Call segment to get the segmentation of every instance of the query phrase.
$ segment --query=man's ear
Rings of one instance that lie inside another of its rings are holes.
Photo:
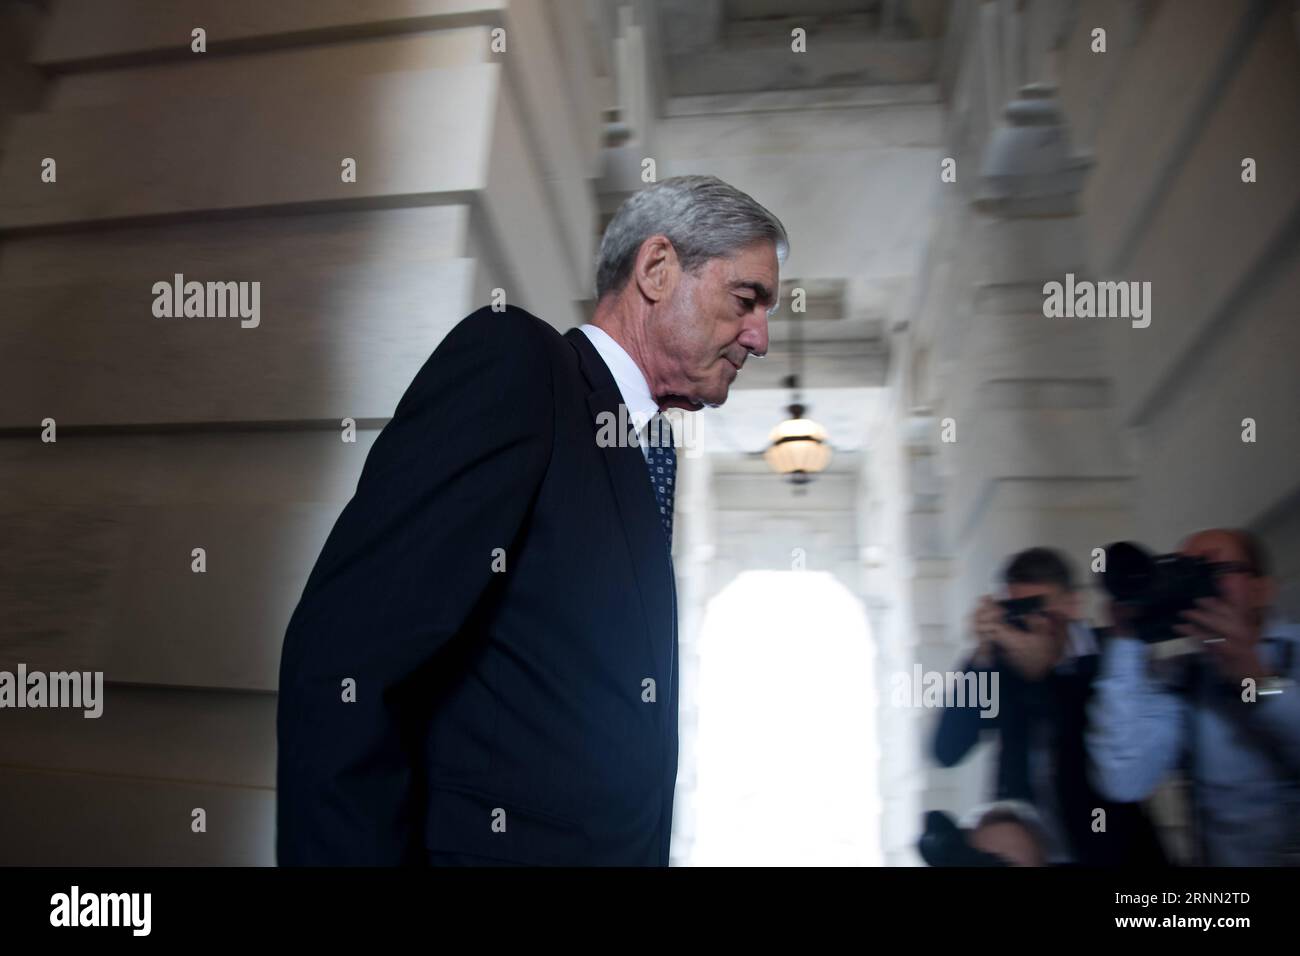
[[[640,246],[633,267],[633,277],[641,293],[648,300],[656,303],[664,300],[670,295],[675,284],[680,267],[676,252],[669,239],[665,235],[657,234],[646,239]]]

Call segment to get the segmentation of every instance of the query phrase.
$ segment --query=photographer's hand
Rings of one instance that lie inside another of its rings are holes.
[[[994,661],[993,648],[1001,643],[1000,632],[1006,628],[1002,610],[989,595],[983,595],[972,616],[971,625],[976,637],[977,645],[972,661],[978,667],[991,667]]]
[[[1219,670],[1227,679],[1237,683],[1248,677],[1258,680],[1271,674],[1259,655],[1259,632],[1244,612],[1218,598],[1203,598],[1196,601],[1196,608],[1182,612],[1181,618],[1188,623],[1175,625],[1174,630],[1181,635],[1201,640],[1206,652]]]

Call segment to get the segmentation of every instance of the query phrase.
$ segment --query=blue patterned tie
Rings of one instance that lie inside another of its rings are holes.
[[[656,414],[647,425],[647,465],[666,538],[670,549],[672,540],[673,508],[675,486],[676,456],[673,434],[669,420],[661,414]]]

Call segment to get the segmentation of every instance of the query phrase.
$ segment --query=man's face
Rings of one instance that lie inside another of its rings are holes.
[[[774,242],[762,241],[745,247],[732,257],[711,259],[694,274],[682,271],[673,293],[654,319],[652,331],[657,370],[655,398],[665,405],[693,410],[723,404],[740,369],[751,354],[764,355],[768,347],[768,314],[775,308],[778,291],[779,269]]]
[[[1253,575],[1245,571],[1233,571],[1219,574],[1216,579],[1221,598],[1239,611],[1258,615],[1270,605],[1273,597],[1271,579]],[[1180,549],[1181,553],[1214,562],[1231,562],[1243,565],[1247,563],[1248,556],[1239,538],[1228,530],[1213,530],[1199,533],[1186,540]]]

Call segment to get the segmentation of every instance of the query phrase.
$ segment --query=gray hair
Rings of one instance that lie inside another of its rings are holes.
[[[1042,850],[1046,852],[1051,842],[1051,838],[1042,816],[1032,804],[1023,800],[1003,799],[977,806],[966,813],[961,822],[961,828],[972,831],[982,826],[1003,823],[1015,823],[1024,827],[1031,835]]]
[[[606,228],[599,250],[596,277],[597,300],[623,287],[630,275],[642,243],[653,235],[662,234],[670,240],[684,270],[694,272],[713,258],[728,257],[755,241],[768,240],[775,242],[779,262],[787,257],[789,245],[785,229],[777,217],[746,194],[713,176],[692,175],[668,178],[637,192],[624,201]]]

